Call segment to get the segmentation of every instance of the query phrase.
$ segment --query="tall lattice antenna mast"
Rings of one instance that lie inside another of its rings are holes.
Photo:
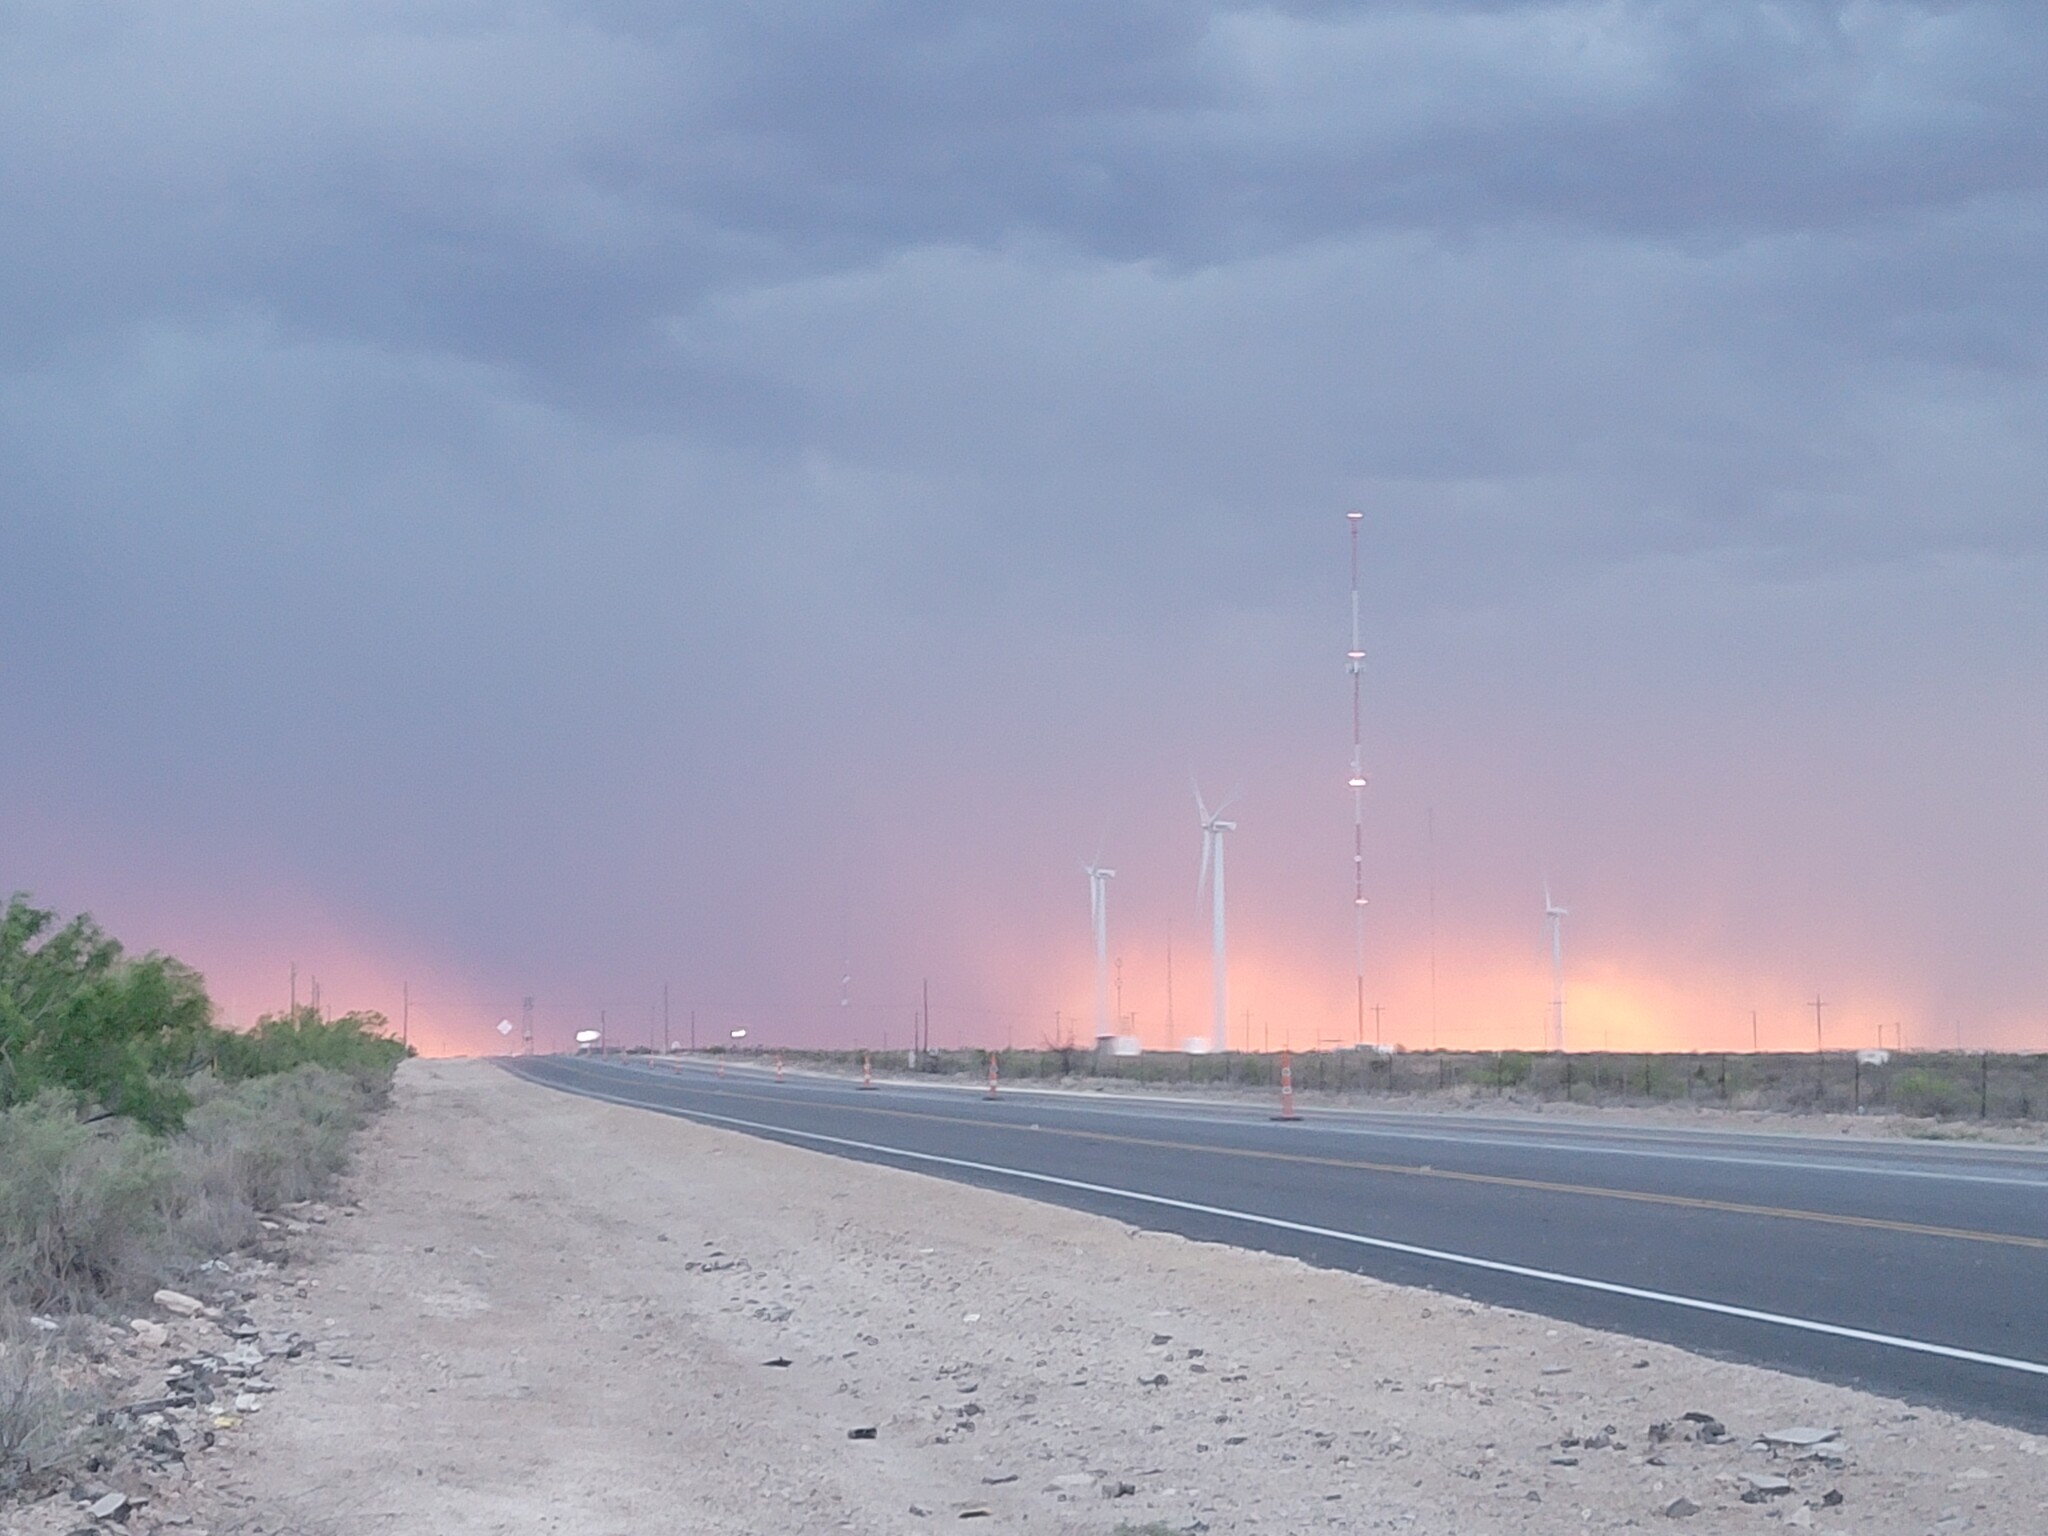
[[[1364,981],[1365,964],[1364,921],[1368,899],[1365,892],[1363,846],[1363,797],[1367,782],[1363,761],[1362,732],[1362,677],[1366,655],[1362,646],[1359,571],[1360,527],[1363,513],[1354,509],[1346,514],[1350,533],[1350,640],[1346,665],[1351,679],[1351,704],[1353,747],[1348,783],[1352,793],[1354,817],[1354,954],[1358,1040],[1363,1043],[1365,1010]],[[1379,1045],[1379,1015],[1375,1013],[1374,1045]]]

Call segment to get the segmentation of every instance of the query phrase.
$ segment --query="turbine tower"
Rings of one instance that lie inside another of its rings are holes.
[[[1558,905],[1553,901],[1546,881],[1545,890],[1545,916],[1550,925],[1553,966],[1553,996],[1551,1006],[1551,1049],[1561,1053],[1565,1048],[1565,1008],[1562,945],[1563,920],[1569,915],[1569,910]]]
[[[1109,995],[1106,896],[1107,881],[1115,876],[1115,871],[1101,866],[1099,853],[1096,861],[1084,866],[1090,885],[1091,920],[1095,955],[1095,1034],[1098,1045],[1117,1034],[1109,1015]]]
[[[1228,1014],[1224,852],[1224,834],[1237,830],[1237,823],[1221,818],[1228,801],[1210,812],[1197,785],[1195,795],[1203,838],[1202,866],[1197,889],[1198,899],[1203,886],[1209,886],[1212,896],[1213,1023],[1210,1049],[1218,1054],[1227,1051],[1227,1018]]]
[[[1351,679],[1351,705],[1353,749],[1347,783],[1352,793],[1354,820],[1354,843],[1352,859],[1354,870],[1354,960],[1356,995],[1356,1038],[1362,1045],[1365,1008],[1364,917],[1368,899],[1365,892],[1363,849],[1363,795],[1368,783],[1364,768],[1362,742],[1362,676],[1365,661],[1360,620],[1359,567],[1359,535],[1363,514],[1355,510],[1346,513],[1350,531],[1350,642],[1346,665]],[[1374,1045],[1379,1045],[1376,1013]]]

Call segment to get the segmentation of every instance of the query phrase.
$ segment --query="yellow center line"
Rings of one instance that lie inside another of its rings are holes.
[[[2048,1251],[2048,1238],[1946,1227],[1896,1220],[1449,1169],[1272,1150],[1226,1147],[1110,1132],[1033,1126],[1037,1134],[1161,1150],[1224,1156],[1612,1200],[1674,1208],[1761,1217]],[[989,1127],[988,1120],[859,1104],[833,1107],[872,1116]],[[707,1089],[718,1096],[787,1105],[788,1097],[743,1092],[721,1086]]]

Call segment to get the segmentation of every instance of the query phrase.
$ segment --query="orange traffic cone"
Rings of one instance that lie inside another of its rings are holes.
[[[1281,1071],[1281,1112],[1272,1118],[1282,1121],[1296,1121],[1301,1118],[1295,1111],[1293,1076],[1290,1051],[1283,1051]]]

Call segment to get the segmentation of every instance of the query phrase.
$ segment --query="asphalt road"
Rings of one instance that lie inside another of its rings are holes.
[[[1627,1127],[1499,1116],[1303,1110],[1299,1123],[1275,1123],[1272,1109],[1004,1089],[996,1100],[960,1086],[888,1082],[867,1093],[848,1081],[693,1061],[543,1057],[512,1060],[510,1069],[543,1084],[857,1159],[880,1162],[1112,1216],[1132,1224],[1296,1256],[1306,1260],[2048,1431],[2048,1153],[2038,1149]]]

